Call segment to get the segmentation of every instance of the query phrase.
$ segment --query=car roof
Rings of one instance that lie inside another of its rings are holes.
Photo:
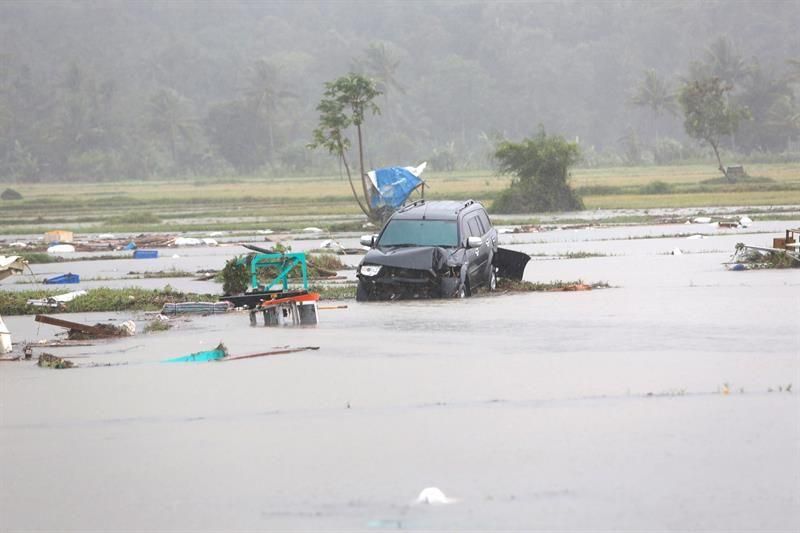
[[[391,219],[410,220],[419,220],[423,219],[438,220],[456,220],[462,211],[471,211],[477,208],[483,208],[480,204],[471,200],[465,201],[427,201],[421,200],[405,206],[392,215]]]

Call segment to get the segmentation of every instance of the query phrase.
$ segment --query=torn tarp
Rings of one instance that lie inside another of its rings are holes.
[[[374,209],[385,207],[396,208],[400,206],[416,188],[423,184],[420,176],[427,166],[427,161],[416,167],[391,167],[374,170],[367,173],[373,186],[369,200],[370,206]]]

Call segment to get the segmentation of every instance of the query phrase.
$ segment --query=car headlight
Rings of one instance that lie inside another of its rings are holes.
[[[376,276],[381,270],[381,265],[362,265],[359,270],[362,275],[370,277]]]

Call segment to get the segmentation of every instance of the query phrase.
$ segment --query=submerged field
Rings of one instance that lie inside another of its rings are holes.
[[[0,234],[36,233],[55,228],[90,232],[226,230],[245,230],[269,227],[276,229],[294,229],[313,224],[328,229],[355,229],[362,218],[353,200],[346,179],[337,176],[305,178],[200,178],[134,182],[29,184],[12,186],[24,196],[22,200],[0,202]],[[740,183],[728,184],[721,181],[713,165],[587,169],[574,169],[571,183],[582,195],[587,209],[660,208],[730,206],[775,206],[800,204],[800,163],[751,165],[745,168],[753,179]],[[426,197],[434,199],[472,198],[489,205],[511,178],[487,172],[431,173],[426,175]]]
[[[533,256],[524,273],[527,283],[548,283],[558,279],[608,283],[612,288],[577,292],[484,293],[468,299],[383,302],[325,301],[318,327],[280,328],[251,327],[246,313],[172,319],[169,331],[144,332],[156,315],[139,311],[66,313],[59,318],[90,324],[135,320],[137,335],[89,346],[35,348],[34,360],[2,363],[0,375],[0,473],[0,517],[4,530],[445,530],[616,531],[620,530],[797,531],[800,526],[800,424],[797,270],[727,271],[723,265],[739,242],[761,247],[800,222],[798,214],[791,221],[756,221],[749,228],[723,228],[715,224],[595,225],[500,235],[501,245]],[[243,248],[230,244],[165,251],[155,260],[120,259],[32,265],[33,272],[1,281],[0,292],[46,288],[17,282],[70,270],[85,279],[117,276],[116,280],[82,282],[74,288],[161,289],[218,295],[221,285],[189,278],[129,279],[128,272],[215,269]],[[160,364],[163,360],[213,348],[222,341],[233,356],[287,347],[318,346],[317,350],[226,363]],[[17,345],[55,337],[61,329],[23,315],[3,317]],[[37,368],[35,358],[44,350],[72,360],[78,368],[59,370]],[[454,500],[446,506],[414,503],[425,487],[437,487]],[[295,250],[314,250],[324,237],[303,236],[286,241]],[[341,237],[345,247],[356,246],[357,236]],[[347,255],[342,260],[352,267],[363,256]],[[355,271],[341,270],[351,281]]]

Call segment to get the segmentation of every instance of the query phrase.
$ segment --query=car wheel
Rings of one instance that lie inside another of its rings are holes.
[[[357,285],[356,296],[356,302],[364,302],[369,300],[370,292],[366,285],[363,281],[359,280]]]

